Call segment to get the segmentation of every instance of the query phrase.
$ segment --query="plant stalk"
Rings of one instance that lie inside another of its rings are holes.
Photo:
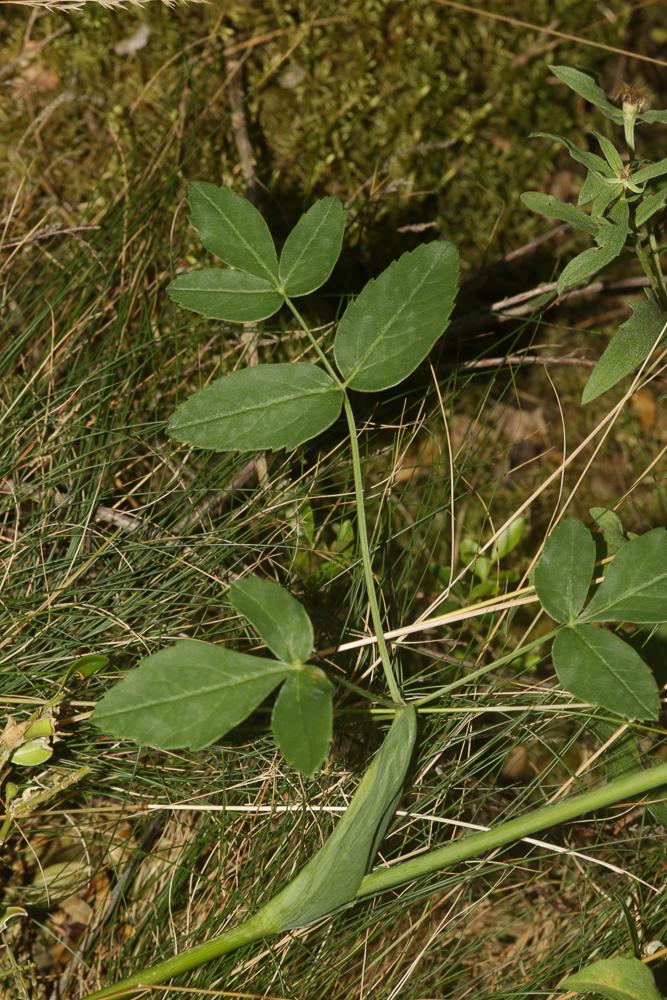
[[[595,810],[608,807],[626,799],[632,799],[667,783],[667,762],[651,768],[620,777],[599,788],[543,807],[492,829],[459,838],[441,848],[427,852],[418,857],[373,871],[363,879],[357,892],[357,899],[365,899],[460,862],[509,845],[554,825],[570,821]],[[264,921],[261,909],[256,915],[238,926],[207,942],[142,971],[114,985],[88,995],[84,1000],[106,1000],[135,996],[148,987],[165,981],[271,934]]]

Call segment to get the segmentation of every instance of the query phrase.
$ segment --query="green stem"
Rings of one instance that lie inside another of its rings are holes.
[[[651,258],[657,284],[655,287],[656,294],[664,310],[667,309],[667,287],[663,273],[659,250],[655,233],[653,226],[649,223],[647,226]]]
[[[554,825],[570,821],[595,810],[605,808],[625,799],[632,799],[667,783],[667,763],[621,777],[601,787],[541,808],[489,830],[461,837],[443,847],[403,862],[373,871],[363,879],[356,895],[360,899],[371,897],[425,875],[429,875],[462,861],[514,843]],[[108,1000],[136,995],[144,987],[163,982],[270,934],[260,912],[256,916],[214,939],[140,972],[117,984],[89,995],[83,1000]]]
[[[313,346],[327,371],[344,392],[344,409],[347,421],[351,446],[357,522],[357,534],[372,622],[379,653],[389,691],[394,702],[401,705],[404,701],[394,673],[388,648],[384,635],[384,629],[374,581],[366,521],[362,473],[357,430],[353,412],[345,385],[338,376],[299,312],[290,299],[286,298],[286,303]]]

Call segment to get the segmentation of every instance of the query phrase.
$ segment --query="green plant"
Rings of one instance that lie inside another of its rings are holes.
[[[405,255],[364,288],[342,315],[332,346],[337,371],[292,301],[326,282],[341,248],[344,218],[341,204],[332,197],[315,204],[296,225],[278,258],[268,228],[255,208],[229,190],[198,182],[190,187],[192,221],[204,245],[231,268],[190,272],[174,279],[169,290],[174,301],[209,318],[257,322],[287,305],[302,328],[321,364],[300,361],[247,368],[223,377],[182,403],[169,423],[170,435],[190,445],[218,451],[292,449],[325,431],[344,411],[352,450],[357,516],[356,530],[374,631],[395,718],[387,738],[364,777],[348,809],[325,845],[283,890],[235,930],[92,996],[127,996],[139,985],[162,981],[249,941],[313,922],[357,900],[567,818],[666,782],[666,765],[619,779],[602,789],[541,810],[400,865],[367,874],[402,790],[416,735],[416,707],[447,694],[449,687],[405,706],[394,660],[386,644],[371,562],[358,441],[350,391],[377,392],[397,385],[418,366],[448,323],[457,286],[459,261],[452,245],[434,242]],[[288,762],[309,775],[323,763],[330,739],[332,683],[321,669],[308,663],[314,646],[312,625],[302,606],[274,582],[247,576],[230,587],[230,604],[251,623],[275,659],[252,656],[198,641],[182,641],[147,658],[100,701],[92,719],[105,733],[161,747],[202,747],[220,738],[282,684],[272,712],[273,733]],[[571,518],[552,532],[535,572],[536,592],[545,610],[557,623],[554,660],[562,685],[581,697],[626,718],[655,719],[658,709],[658,689],[648,668],[631,646],[593,622],[655,623],[665,618],[667,532],[659,528],[624,544],[587,607],[583,606],[592,584],[597,550],[586,526]],[[519,542],[525,522],[519,518],[496,539],[490,560],[499,561]],[[464,555],[472,558],[479,582],[486,585],[492,563],[463,540]],[[467,681],[526,651],[524,647],[468,676]]]
[[[645,300],[634,306],[632,316],[621,327],[606,349],[590,376],[581,399],[585,403],[593,400],[641,365],[664,340],[667,324],[667,290],[661,264],[656,219],[667,204],[667,157],[651,163],[637,153],[635,132],[637,123],[667,123],[667,110],[647,110],[647,95],[636,88],[624,87],[621,93],[622,107],[612,104],[590,76],[567,66],[551,66],[552,70],[561,81],[601,111],[606,118],[624,130],[625,150],[620,149],[605,136],[593,130],[602,155],[579,148],[566,138],[548,133],[535,133],[543,138],[562,144],[573,159],[586,168],[587,173],[579,193],[578,207],[540,192],[525,192],[521,198],[527,207],[548,217],[559,219],[593,237],[597,246],[580,253],[570,261],[558,278],[557,291],[561,295],[578,286],[585,285],[602,269],[617,260],[627,248],[637,256],[649,282]]]

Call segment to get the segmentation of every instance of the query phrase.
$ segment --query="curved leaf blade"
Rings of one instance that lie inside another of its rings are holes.
[[[414,747],[416,732],[416,713],[413,707],[406,707],[398,712],[380,750],[366,771],[348,807],[324,845],[291,882],[268,903],[257,915],[267,933],[278,933],[308,924],[353,901],[363,878],[369,870],[399,801]]]
[[[286,240],[280,257],[279,277],[286,294],[291,297],[299,297],[310,293],[323,285],[329,277],[340,254],[345,224],[345,214],[341,201],[335,197],[326,197],[315,203],[298,221]]]
[[[285,758],[290,765],[310,778],[322,765],[327,756],[332,737],[332,703],[333,687],[322,671],[314,667],[305,667],[292,673],[283,685],[275,702],[272,715],[272,728],[277,742]]]
[[[629,211],[627,201],[618,201],[610,215],[610,222],[600,227],[596,236],[598,247],[587,250],[575,257],[565,268],[558,279],[557,288],[559,296],[581,284],[587,283],[591,277],[618,257],[624,249],[629,229]]]
[[[232,607],[252,624],[268,647],[278,659],[286,663],[301,664],[309,658],[314,646],[313,626],[302,604],[275,581],[254,576],[248,576],[232,583],[229,590],[229,596]]]
[[[337,419],[342,407],[343,393],[329,375],[316,366],[301,362],[260,365],[235,372],[215,381],[192,396],[177,408],[168,425],[168,433],[176,439],[196,447],[217,451],[243,451],[292,449],[323,431]]]
[[[573,205],[562,201],[544,193],[535,191],[530,191],[521,194],[521,200],[530,210],[550,218],[554,218],[564,221],[594,237],[597,233],[600,225],[593,221],[590,215]]]
[[[609,1000],[663,1000],[657,989],[655,979],[650,969],[638,959],[620,957],[595,962],[579,972],[566,978],[559,987],[580,994],[595,993]]]
[[[534,578],[537,594],[544,609],[551,618],[560,623],[573,622],[582,610],[593,578],[596,555],[595,543],[591,533],[580,521],[574,518],[568,518],[555,528],[548,537],[541,556],[536,566]]]
[[[564,146],[572,158],[576,161],[587,167],[587,169],[603,178],[611,178],[614,174],[604,158],[595,153],[582,149],[578,147],[565,137],[553,133],[541,132],[531,133],[531,138],[544,138]]]
[[[552,650],[552,659],[561,685],[575,696],[592,704],[614,712],[624,718],[640,720],[657,720],[660,705],[658,688],[651,671],[633,648],[613,633],[595,626],[578,624],[561,630],[556,636]]]
[[[191,222],[206,249],[231,266],[276,283],[278,276],[278,262],[274,243],[264,218],[251,202],[241,197],[228,187],[221,187],[211,183],[199,181],[190,183],[188,190],[188,200],[191,212]]]
[[[442,241],[422,245],[393,262],[377,279],[372,279],[345,311],[337,330],[334,345],[335,362],[350,388],[366,392],[383,390],[399,383],[413,371],[427,355],[448,324],[457,291],[459,272],[458,252],[452,244]]]
[[[623,113],[621,109],[610,102],[603,91],[592,77],[580,71],[570,67],[551,64],[550,69],[559,79],[580,96],[603,112],[605,116],[618,124],[623,124]]]
[[[602,583],[586,608],[582,620],[599,622],[610,621],[624,621],[636,624],[658,624],[667,621],[667,528],[656,528],[627,542],[618,553],[611,564]]]
[[[196,640],[182,640],[141,661],[139,667],[129,672],[99,702],[92,715],[92,722],[106,734],[163,749],[187,748],[200,749],[214,742],[247,717],[286,676],[291,669],[285,664],[240,653],[233,650]]]
[[[661,339],[667,332],[667,314],[660,307],[653,297],[632,306],[632,314],[619,328],[616,334],[607,346],[588,379],[582,395],[582,403],[586,404],[610,389],[642,364],[657,346]]]
[[[216,269],[204,269],[189,272],[179,276],[171,282],[167,289],[170,298],[185,308],[208,318],[236,322],[253,322],[267,318],[279,310],[284,300],[269,282],[252,274],[240,271]]]

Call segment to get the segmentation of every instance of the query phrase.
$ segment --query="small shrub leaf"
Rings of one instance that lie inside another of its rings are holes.
[[[275,581],[254,576],[248,576],[231,584],[229,591],[230,601],[235,610],[252,624],[268,647],[280,661],[292,664],[300,664],[308,659],[313,649],[314,639],[311,621],[301,603]]]
[[[274,243],[264,218],[251,202],[235,193],[231,188],[198,181],[190,184],[188,188],[188,200],[191,212],[191,221],[206,249],[227,264],[275,283],[278,278],[278,262]]]
[[[582,395],[582,403],[588,403],[610,389],[644,362],[651,353],[667,330],[667,314],[660,307],[653,297],[649,296],[647,301],[642,301],[632,306],[632,314],[621,326],[606,348],[589,377]]]
[[[304,667],[290,675],[281,688],[274,705],[272,716],[272,729],[277,742],[287,762],[306,776],[310,776],[323,764],[326,759],[332,736],[332,701],[333,687],[322,671],[314,667]]]
[[[568,623],[576,619],[583,607],[593,579],[596,553],[594,540],[589,530],[576,518],[568,518],[555,528],[549,536],[535,569],[534,580],[538,596],[547,614],[557,622]]]
[[[586,608],[582,620],[599,622],[608,621],[623,621],[638,624],[658,624],[667,621],[667,528],[656,528],[627,542],[618,553],[609,567],[604,580]]]
[[[622,109],[611,103],[603,91],[591,76],[573,68],[565,66],[550,65],[550,70],[564,83],[571,89],[589,103],[594,105],[618,125],[623,123],[623,114]]]
[[[336,384],[322,369],[304,362],[260,365],[234,372],[217,380],[193,395],[177,408],[168,425],[169,434],[178,440],[197,447],[217,451],[243,451],[292,449],[323,431],[335,421],[341,410],[344,395]]]
[[[577,697],[594,705],[614,712],[624,718],[642,720],[656,720],[659,710],[659,695],[657,685],[651,671],[633,648],[613,633],[592,625],[585,624],[563,629],[556,635],[552,650],[552,658],[561,686]]]
[[[637,116],[640,121],[648,123],[658,123],[667,124],[667,110],[662,110],[654,109],[643,112]]]
[[[298,221],[286,240],[281,254],[279,269],[280,279],[287,295],[291,297],[306,295],[323,285],[329,277],[340,254],[345,224],[345,213],[339,198],[327,197],[316,202]]]
[[[595,962],[579,972],[566,978],[560,985],[561,989],[571,991],[579,995],[594,993],[608,1000],[662,1000],[661,995],[658,991],[653,973],[644,963],[635,958],[614,958]]]
[[[591,134],[595,136],[606,161],[614,174],[619,177],[623,172],[626,167],[618,151],[612,142],[605,136],[593,130]]]
[[[367,392],[383,390],[399,383],[413,371],[426,356],[448,324],[457,291],[459,272],[458,252],[452,244],[442,241],[422,245],[393,262],[377,279],[370,280],[358,296],[347,308],[339,324],[334,345],[336,363],[351,389]]]
[[[559,296],[579,285],[587,283],[597,272],[617,258],[625,247],[629,229],[629,213],[627,201],[619,201],[610,212],[610,221],[600,226],[596,238],[599,247],[589,249],[576,256],[565,268],[558,279],[557,288]]]
[[[198,640],[182,640],[142,661],[136,669],[130,671],[99,702],[92,715],[92,722],[106,734],[163,749],[182,748],[200,749],[214,742],[245,719],[291,671],[288,665],[272,660],[251,656]]]
[[[563,145],[567,150],[570,156],[576,161],[587,167],[587,169],[603,178],[609,178],[613,176],[613,172],[607,163],[604,158],[595,153],[580,148],[575,145],[567,138],[559,135],[547,132],[537,132],[531,134],[531,138],[543,138]]]
[[[645,193],[641,200],[636,207],[635,214],[635,223],[638,228],[643,225],[656,213],[664,208],[667,203],[667,185],[665,187],[655,192]]]
[[[522,194],[521,199],[526,206],[530,210],[550,218],[555,218],[565,222],[595,237],[600,225],[593,221],[590,215],[573,205],[559,200],[550,195],[535,191],[530,191]]]
[[[667,158],[664,158],[659,161],[647,165],[631,175],[631,181],[636,184],[641,184],[658,177],[664,176],[667,172]]]
[[[267,318],[277,312],[283,304],[283,298],[269,282],[252,274],[234,270],[212,269],[203,269],[179,275],[167,288],[170,298],[183,307],[208,318],[236,322],[253,322]]]
[[[380,750],[366,771],[348,807],[323,846],[291,882],[270,901],[257,915],[267,933],[280,933],[292,928],[304,926],[352,902],[363,878],[369,870],[399,801],[413,750],[416,732],[416,712],[411,706],[398,711]]]

